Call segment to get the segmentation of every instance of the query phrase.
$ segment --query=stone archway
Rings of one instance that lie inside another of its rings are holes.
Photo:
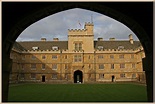
[[[2,102],[8,101],[7,100],[8,96],[9,74],[11,70],[12,66],[12,61],[10,58],[10,52],[12,48],[14,42],[23,30],[33,23],[49,15],[69,9],[76,8],[80,8],[94,11],[108,16],[113,18],[129,27],[137,36],[139,39],[143,47],[145,52],[146,58],[142,60],[143,62],[143,68],[146,74],[146,78],[147,86],[148,100],[149,101],[153,101],[153,50],[152,46],[153,42],[153,19],[151,20],[152,15],[151,17],[150,14],[150,9],[146,9],[152,6],[152,10],[153,9],[153,5],[144,3],[136,5],[138,4],[127,3],[123,3],[120,7],[120,3],[106,3],[102,2],[94,3],[87,2],[83,3],[78,2],[70,3],[54,3],[41,3],[41,2],[37,4],[32,3],[31,6],[28,4],[24,2],[25,3],[15,4],[17,3],[11,4],[12,3],[6,5],[11,9],[5,8],[7,7],[3,5],[5,3],[2,3],[2,21],[2,52]],[[132,10],[136,10],[131,12],[129,8],[132,8]],[[145,12],[141,9],[141,8],[145,8]],[[14,15],[9,16],[11,15],[10,14],[14,13]],[[129,18],[133,16],[133,19]],[[30,7],[26,9],[25,10],[26,7]],[[9,12],[6,10],[10,10],[10,12]],[[6,11],[4,11],[3,7]],[[147,17],[148,15],[149,19]],[[122,12],[117,12],[120,11]],[[138,21],[140,22],[135,22]]]
[[[74,83],[83,83],[83,75],[82,71],[78,70],[77,69],[74,73]]]

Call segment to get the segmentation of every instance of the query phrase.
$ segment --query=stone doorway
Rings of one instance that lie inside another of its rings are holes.
[[[43,75],[42,78],[42,82],[45,82],[45,75]]]
[[[82,71],[78,70],[74,72],[74,83],[82,83],[83,81],[83,76]]]
[[[114,82],[115,78],[114,74],[112,77],[112,82]]]

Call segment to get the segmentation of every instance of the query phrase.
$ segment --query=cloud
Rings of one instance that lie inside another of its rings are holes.
[[[67,36],[68,34],[68,29],[73,29],[80,28],[80,29],[84,28],[84,23],[87,22],[91,22],[91,20],[93,20],[94,26],[94,39],[96,39],[99,37],[101,37],[105,39],[110,39],[108,38],[114,37],[117,39],[128,39],[128,35],[130,34],[134,34],[132,31],[125,26],[119,22],[113,19],[101,14],[94,12],[82,9],[81,9],[75,8],[77,9],[72,9],[60,12],[47,17],[42,19],[39,21],[31,25],[23,31],[17,39],[17,41],[37,40],[39,40],[43,37],[47,38],[47,40],[51,40],[56,37],[60,39],[61,40],[68,40]],[[137,40],[137,36],[133,36],[135,40]],[[80,23],[82,26],[79,25],[79,21]],[[91,17],[92,15],[93,17],[93,18]]]

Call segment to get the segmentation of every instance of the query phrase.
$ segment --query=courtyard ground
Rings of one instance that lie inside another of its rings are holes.
[[[144,85],[129,83],[116,83],[96,84],[32,84],[28,83],[26,84],[14,84],[10,85],[9,90],[9,102],[147,102],[147,97],[146,86]]]

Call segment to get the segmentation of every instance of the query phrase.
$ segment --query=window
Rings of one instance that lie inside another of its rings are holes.
[[[64,58],[67,59],[67,55],[65,55]]]
[[[52,70],[57,70],[57,64],[52,64]]]
[[[120,64],[120,68],[125,68],[125,64],[123,63],[124,64]]]
[[[65,69],[68,69],[68,64],[65,64]]]
[[[52,74],[52,79],[57,79],[57,74]]]
[[[91,69],[91,64],[89,64],[89,69]]]
[[[46,59],[46,56],[44,55],[42,55],[42,59]]]
[[[131,54],[131,58],[134,59],[134,54]]]
[[[68,75],[66,73],[65,75],[65,79],[68,79]]]
[[[53,45],[52,50],[58,50],[59,49],[58,46],[54,46]]]
[[[111,64],[111,69],[114,69],[114,64]]]
[[[88,59],[90,59],[90,55],[89,54]]]
[[[101,50],[103,49],[103,46],[98,46],[98,49]]]
[[[45,64],[42,64],[42,70],[45,70]]]
[[[122,78],[125,78],[125,74],[123,73],[124,74],[120,74],[121,79]]]
[[[52,59],[57,59],[57,55],[52,55]]]
[[[132,66],[132,68],[135,68],[135,63],[133,63]]]
[[[103,59],[103,55],[98,55],[98,59]]]
[[[99,64],[99,69],[104,69],[104,64]]]
[[[36,59],[36,56],[32,55],[31,59],[34,60]]]
[[[36,78],[36,74],[32,73],[31,74],[31,79],[35,79]]]
[[[119,51],[120,49],[124,49],[124,46],[118,46]]]
[[[101,79],[104,78],[104,74],[99,74],[99,78]]]
[[[22,72],[21,74],[21,79],[24,79],[25,77],[25,76]]]
[[[40,48],[38,47],[32,47],[33,50],[38,50]]]
[[[132,78],[136,78],[136,74],[134,74],[136,73],[132,74]]]
[[[22,60],[25,60],[25,55],[22,55]]]
[[[124,55],[119,55],[119,58],[122,59],[124,58]]]
[[[31,64],[31,69],[36,69],[36,64]]]
[[[82,60],[82,59],[81,55],[74,55],[74,62],[81,62]]]
[[[110,58],[113,59],[114,59],[114,55],[110,55]]]
[[[24,64],[21,64],[21,67],[23,71],[24,69]]]
[[[82,43],[75,43],[75,50],[82,50]]]

